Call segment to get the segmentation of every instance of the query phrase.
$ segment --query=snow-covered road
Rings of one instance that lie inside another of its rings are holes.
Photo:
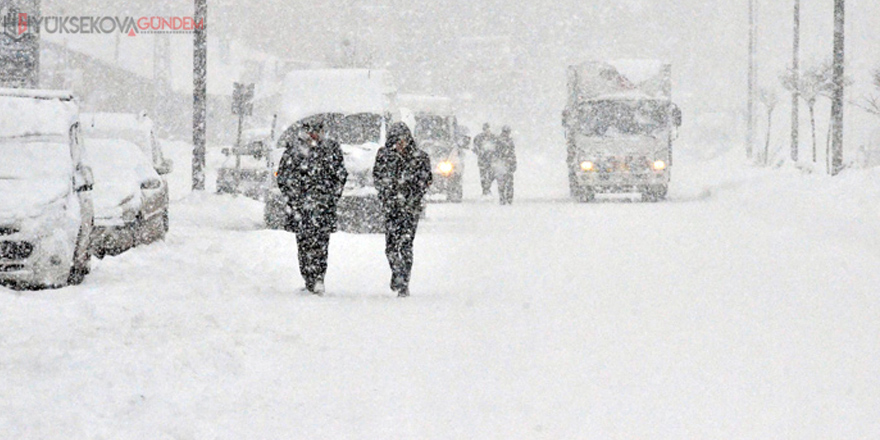
[[[418,237],[411,299],[399,300],[389,292],[383,237],[337,234],[332,238],[327,298],[300,295],[293,235],[260,229],[261,207],[255,201],[210,195],[190,195],[172,205],[172,229],[166,241],[98,262],[83,286],[55,291],[19,293],[0,289],[0,437],[78,439],[325,439],[729,438],[878,438],[880,427],[880,253],[864,232],[876,232],[876,220],[797,215],[796,207],[817,201],[776,201],[753,185],[732,184],[705,191],[684,191],[667,204],[613,202],[584,205],[530,199],[506,209],[493,204],[431,205]]]

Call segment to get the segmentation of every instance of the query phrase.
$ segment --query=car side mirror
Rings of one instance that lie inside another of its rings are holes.
[[[78,167],[78,168],[74,178],[74,188],[76,192],[83,192],[92,191],[94,183],[92,169],[88,166],[82,165]]]
[[[173,161],[169,159],[163,159],[163,163],[156,168],[156,172],[160,175],[165,175],[170,174],[173,170]]]
[[[142,190],[156,190],[161,188],[161,181],[157,179],[150,179],[148,180],[143,182],[142,181],[140,186]]]
[[[228,148],[223,148],[221,151],[222,154],[226,156],[229,156],[231,154],[231,150]]]

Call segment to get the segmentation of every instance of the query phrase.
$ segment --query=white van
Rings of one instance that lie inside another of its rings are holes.
[[[17,288],[58,287],[81,282],[90,269],[89,243],[93,219],[91,170],[82,163],[83,151],[78,108],[70,93],[13,89],[0,89],[0,283]]]

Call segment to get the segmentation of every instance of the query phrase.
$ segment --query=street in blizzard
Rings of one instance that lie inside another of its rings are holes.
[[[405,4],[388,0],[273,3],[0,0],[0,322],[0,433],[9,438],[501,438],[875,438],[880,434],[872,409],[880,406],[880,297],[880,187],[874,152],[880,151],[879,7],[869,2],[804,3],[632,1]]]

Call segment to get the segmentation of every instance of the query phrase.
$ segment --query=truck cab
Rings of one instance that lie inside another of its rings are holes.
[[[590,202],[600,193],[640,193],[645,201],[663,200],[667,195],[673,161],[673,142],[678,137],[677,130],[681,123],[681,112],[671,99],[671,66],[657,62],[591,62],[569,67],[569,100],[563,116],[567,144],[569,177],[572,196],[580,201]]]

